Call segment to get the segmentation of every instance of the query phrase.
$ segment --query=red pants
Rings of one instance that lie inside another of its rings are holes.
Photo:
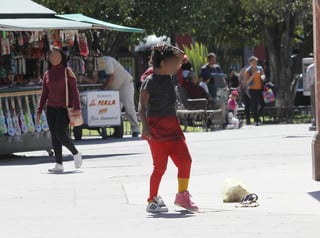
[[[190,178],[190,173],[192,160],[187,146],[185,140],[173,141],[155,141],[149,140],[148,142],[151,150],[153,161],[153,165],[154,167],[153,172],[150,178],[150,192],[148,201],[150,201],[157,196],[160,184],[162,177],[166,170],[168,161],[168,157],[170,156],[172,160],[178,169],[178,178]]]

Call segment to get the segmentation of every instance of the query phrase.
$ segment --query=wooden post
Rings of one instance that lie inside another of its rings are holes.
[[[316,132],[313,139],[312,144],[312,165],[313,179],[320,182],[320,124],[320,0],[313,0],[313,21],[314,43],[314,50],[315,72],[315,90],[316,124]]]

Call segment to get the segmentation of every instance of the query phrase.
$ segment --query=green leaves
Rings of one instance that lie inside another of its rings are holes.
[[[188,55],[190,63],[191,63],[195,72],[197,77],[200,75],[200,69],[203,65],[207,63],[207,59],[208,51],[207,47],[202,44],[196,43],[195,44],[191,46],[191,48],[184,46],[184,50],[186,55]]]

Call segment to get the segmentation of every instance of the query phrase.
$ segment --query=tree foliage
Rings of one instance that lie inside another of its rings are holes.
[[[298,60],[312,52],[312,7],[311,0],[201,0],[197,1],[191,0],[174,1],[170,0],[116,0],[92,0],[88,1],[76,0],[35,0],[59,13],[74,13],[79,12],[92,17],[118,24],[136,27],[144,28],[148,34],[165,35],[169,36],[173,39],[176,34],[190,34],[197,42],[202,43],[209,49],[217,52],[220,63],[223,61],[222,65],[227,65],[230,60],[227,56],[231,50],[259,44],[265,45],[267,52],[267,67],[270,77],[279,87],[278,101],[279,105],[288,105],[292,101],[292,93],[290,93],[289,87],[294,71],[300,64]],[[121,45],[131,43],[144,37],[143,35],[131,35],[120,33],[103,31],[101,39],[103,43],[102,48],[107,53],[115,53]],[[294,50],[298,52],[294,62],[292,56]]]

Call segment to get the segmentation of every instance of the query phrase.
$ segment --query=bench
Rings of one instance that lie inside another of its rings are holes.
[[[311,107],[309,106],[289,106],[285,107],[275,106],[267,106],[264,110],[262,118],[264,124],[269,124],[290,123],[310,123],[311,119]],[[238,115],[240,119],[245,119],[244,110],[244,108],[238,108]]]
[[[177,115],[181,123],[184,127],[183,131],[187,131],[188,126],[196,127],[200,127],[207,131],[208,131],[208,125],[214,130],[221,129],[223,124],[222,119],[222,113],[220,109],[214,110],[208,110],[207,105],[208,107],[208,100],[205,98],[196,99],[192,99],[188,98],[187,93],[181,86],[176,86],[175,91],[176,89],[177,103],[176,101]]]

